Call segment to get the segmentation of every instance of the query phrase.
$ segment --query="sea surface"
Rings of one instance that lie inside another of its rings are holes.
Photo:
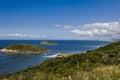
[[[58,45],[40,45],[40,42],[43,40],[0,40],[0,49],[2,49],[12,44],[21,43],[31,44],[41,46],[50,50],[52,51],[48,53],[38,54],[14,54],[14,55],[12,54],[0,53],[0,75],[3,75],[15,72],[21,71],[31,67],[36,66],[40,64],[47,59],[53,58],[57,56],[57,54],[62,53],[64,53],[69,54],[67,53],[74,54],[79,53],[79,54],[88,50],[93,50],[100,47],[101,46],[103,46],[109,43],[112,43],[109,41],[97,41],[81,40],[48,40],[50,41],[58,43]]]

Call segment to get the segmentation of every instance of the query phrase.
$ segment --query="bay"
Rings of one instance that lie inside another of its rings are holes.
[[[73,54],[80,53],[84,52],[88,50],[93,50],[100,47],[101,46],[103,46],[111,42],[109,41],[97,41],[81,40],[50,40],[48,41],[55,42],[59,45],[40,45],[40,42],[43,40],[0,40],[0,49],[2,49],[12,44],[16,44],[20,43],[31,44],[41,46],[50,50],[52,51],[48,53],[38,54],[14,54],[14,55],[12,54],[0,53],[0,75],[3,75],[15,72],[21,71],[31,67],[36,66],[40,64],[47,59],[53,58],[57,56],[58,53],[66,53],[66,54],[68,53]]]

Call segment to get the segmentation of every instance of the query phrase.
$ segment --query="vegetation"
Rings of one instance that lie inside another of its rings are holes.
[[[85,53],[72,55],[68,57],[64,57],[56,58],[44,61],[41,65],[28,69],[24,71],[19,72],[12,74],[10,74],[3,76],[0,77],[0,80],[119,80],[120,78],[120,41],[118,41],[105,46],[99,48],[93,51],[88,51]]]
[[[49,51],[46,49],[42,48],[42,47],[30,44],[15,44],[11,45],[7,47],[6,46],[6,50],[16,50],[17,52],[28,53],[39,53]]]
[[[56,45],[58,43],[46,41],[43,41],[39,44],[46,45]]]

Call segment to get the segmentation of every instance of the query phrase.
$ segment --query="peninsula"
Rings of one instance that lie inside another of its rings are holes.
[[[30,44],[14,44],[12,45],[11,45],[5,48],[0,50],[0,52],[11,53],[40,53],[49,52],[50,50],[45,49],[39,46],[34,45]]]
[[[56,45],[58,43],[47,41],[43,41],[39,43],[42,45]]]

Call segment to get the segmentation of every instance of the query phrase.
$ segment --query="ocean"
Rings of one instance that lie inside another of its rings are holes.
[[[40,64],[47,59],[53,58],[57,56],[58,53],[64,53],[68,54],[68,53],[72,54],[76,54],[80,53],[79,54],[88,50],[93,50],[100,47],[101,46],[103,46],[109,43],[112,43],[109,41],[97,41],[81,40],[50,40],[48,41],[55,42],[58,44],[56,45],[40,45],[40,42],[43,40],[0,40],[0,49],[2,49],[12,44],[23,43],[36,45],[41,46],[44,48],[46,48],[50,50],[51,50],[51,52],[40,54],[14,54],[14,55],[12,54],[0,53],[0,75],[3,75],[16,72],[24,70],[31,67],[36,66]]]

